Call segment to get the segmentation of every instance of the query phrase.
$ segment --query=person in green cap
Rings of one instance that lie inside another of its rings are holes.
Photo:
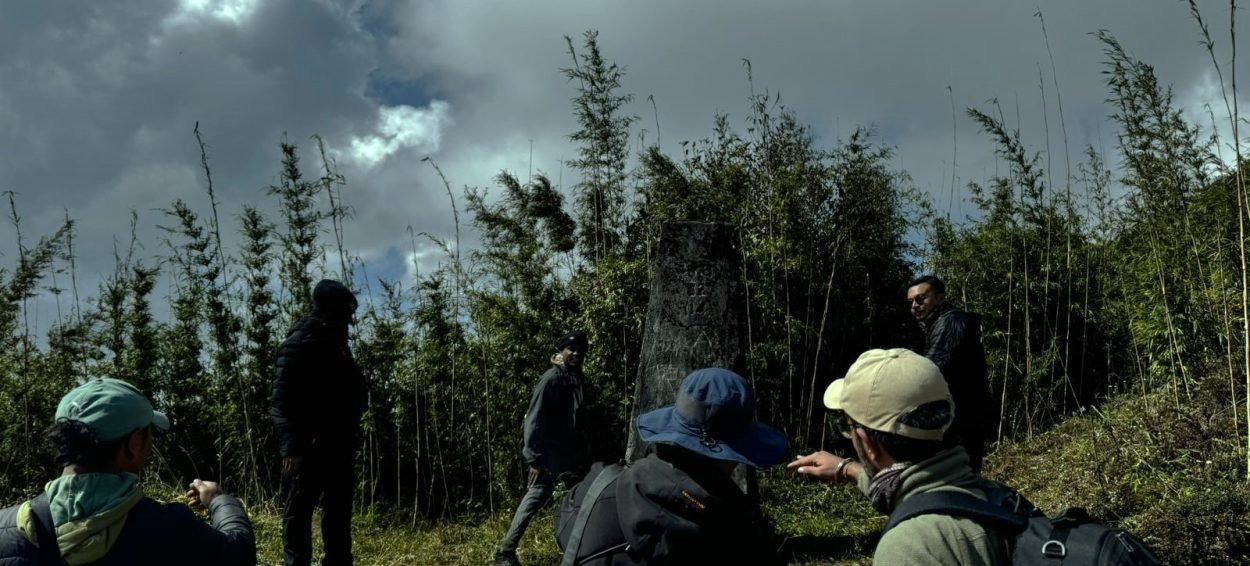
[[[132,385],[117,379],[93,378],[62,397],[55,414],[55,423],[46,431],[59,465],[63,466],[62,475],[46,484],[44,493],[34,499],[0,511],[0,565],[53,564],[119,566],[170,564],[195,565],[255,565],[256,547],[251,523],[239,499],[221,492],[217,482],[193,480],[187,493],[191,506],[208,510],[212,525],[205,523],[187,505],[176,503],[163,504],[144,495],[139,478],[151,457],[154,433],[170,429],[166,415],[153,410],[151,402]]]

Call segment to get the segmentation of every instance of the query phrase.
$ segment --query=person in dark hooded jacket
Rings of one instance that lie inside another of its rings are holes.
[[[151,455],[154,435],[169,428],[167,416],[153,410],[150,401],[131,385],[117,379],[97,378],[78,386],[63,397],[56,410],[56,422],[46,431],[63,474],[46,484],[44,493],[32,500],[0,511],[0,566],[71,565],[90,564],[94,566],[221,565],[250,566],[256,564],[256,548],[253,529],[241,501],[222,492],[216,483],[194,479],[186,496],[194,507],[207,509],[212,523],[205,523],[185,504],[159,502],[144,495],[140,477]]]
[[[550,500],[558,478],[575,470],[578,458],[577,433],[579,411],[585,398],[585,380],[582,367],[589,344],[586,334],[575,330],[559,338],[555,344],[557,351],[551,358],[552,367],[543,374],[534,388],[523,423],[523,457],[528,467],[527,490],[516,510],[509,528],[495,554],[495,564],[499,566],[515,566],[520,564],[516,549],[534,516]]]
[[[652,444],[648,455],[625,468],[595,464],[582,482],[571,488],[556,514],[556,538],[565,554],[565,565],[593,566],[715,564],[773,564],[781,562],[774,547],[764,535],[763,521],[757,507],[730,476],[738,463],[761,469],[780,463],[788,451],[785,436],[772,428],[754,421],[753,392],[742,377],[726,369],[711,368],[694,371],[684,380],[675,405],[638,416],[639,439]],[[604,482],[598,495],[587,501],[604,473],[620,473],[613,483]]]
[[[364,378],[352,355],[348,342],[348,327],[352,323],[357,301],[349,289],[338,281],[322,280],[313,288],[313,313],[296,323],[277,353],[270,412],[281,453],[285,508],[283,518],[284,563],[289,566],[306,566],[312,562],[312,514],[319,499],[323,510],[321,529],[325,554],[322,564],[328,566],[352,565],[351,504],[355,484],[354,473],[355,458],[367,396]]]
[[[952,443],[962,445],[968,453],[973,471],[980,472],[984,457],[986,440],[994,426],[996,414],[990,391],[979,317],[956,308],[946,301],[946,289],[943,280],[928,274],[909,285],[907,296],[911,311],[924,333],[924,346],[921,353],[938,367],[948,384],[955,404],[959,409],[948,434]]]

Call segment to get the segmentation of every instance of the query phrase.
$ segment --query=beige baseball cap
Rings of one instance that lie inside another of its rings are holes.
[[[886,350],[876,349],[863,353],[849,369],[845,377],[831,383],[825,392],[823,399],[826,407],[844,412],[857,423],[870,429],[920,440],[941,440],[951,423],[947,422],[938,430],[919,429],[899,422],[903,417],[922,405],[943,400],[952,403],[952,420],[954,413],[954,406],[947,383],[937,366],[925,357],[903,348]]]

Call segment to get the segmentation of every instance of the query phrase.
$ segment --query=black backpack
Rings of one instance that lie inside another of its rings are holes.
[[[883,534],[906,520],[920,515],[937,514],[966,518],[1004,535],[1014,565],[1059,565],[1156,566],[1162,563],[1145,544],[1124,530],[1112,528],[1090,517],[1084,508],[1069,508],[1052,518],[1046,516],[1019,493],[1007,487],[996,487],[987,491],[987,501],[967,493],[950,491],[938,491],[920,494],[908,498],[898,506],[890,516]]]
[[[619,464],[609,465],[595,463],[583,481],[587,486],[579,503],[574,497],[578,486],[569,490],[555,515],[557,542],[562,550],[561,566],[575,566],[586,563],[621,552],[627,552],[629,547],[628,543],[621,543],[594,552],[587,556],[579,558],[578,555],[582,552],[581,543],[593,510],[604,492],[614,488],[616,481],[625,470],[625,466]]]

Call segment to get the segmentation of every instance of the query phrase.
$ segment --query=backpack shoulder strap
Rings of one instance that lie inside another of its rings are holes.
[[[584,496],[563,554],[561,566],[575,566],[582,537],[591,514],[602,492],[620,476],[624,469],[622,465],[613,465],[604,468],[593,480]]]
[[[30,500],[30,510],[35,519],[36,533],[39,545],[39,561],[43,564],[52,564],[59,565],[64,564],[55,532],[55,528],[51,514],[49,501],[46,493]]]
[[[930,514],[944,515],[969,519],[974,521],[986,528],[1014,536],[1024,531],[1028,523],[1028,516],[1004,508],[966,493],[950,491],[935,491],[915,495],[904,500],[893,512],[883,530],[883,534],[905,521],[918,516]]]

